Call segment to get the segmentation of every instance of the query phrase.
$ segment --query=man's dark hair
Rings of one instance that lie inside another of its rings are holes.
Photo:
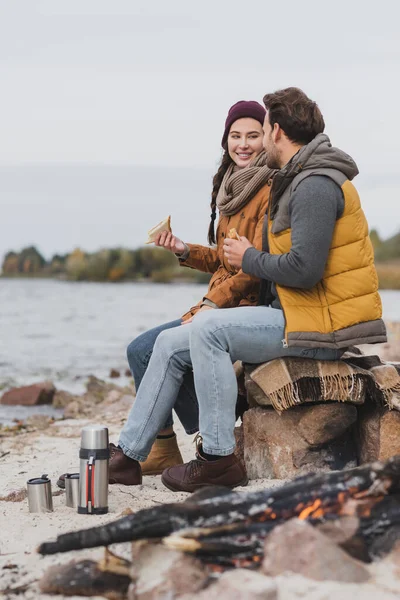
[[[302,144],[307,144],[319,134],[324,131],[325,125],[323,117],[319,108],[315,102],[308,98],[304,92],[295,86],[264,95],[263,101],[268,112],[268,116],[271,127],[277,122],[286,135],[292,142]]]

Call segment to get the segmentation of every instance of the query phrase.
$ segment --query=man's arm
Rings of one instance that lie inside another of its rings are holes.
[[[314,286],[322,277],[325,268],[336,220],[343,213],[344,201],[342,192],[337,184],[325,176],[316,175],[308,177],[298,185],[290,202],[289,209],[291,216],[291,229],[292,247],[288,253],[280,255],[273,255],[267,252],[261,252],[253,248],[248,248],[244,254],[242,266],[243,271],[263,279],[267,279],[282,286],[308,289]]]

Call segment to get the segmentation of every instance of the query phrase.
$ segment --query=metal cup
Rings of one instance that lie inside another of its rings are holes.
[[[76,509],[78,505],[79,499],[79,473],[67,473],[65,476],[66,505],[67,506]]]
[[[27,491],[29,512],[34,513],[49,512],[53,512],[53,507],[51,485],[51,481],[45,473],[41,477],[29,479],[27,482]]]

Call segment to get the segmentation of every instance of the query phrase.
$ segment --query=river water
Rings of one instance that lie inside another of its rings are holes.
[[[53,381],[57,388],[79,393],[83,391],[86,378],[90,373],[106,380],[112,367],[124,372],[127,367],[125,352],[127,344],[140,333],[158,324],[178,318],[203,296],[207,286],[192,284],[155,284],[133,283],[114,284],[88,283],[74,283],[51,280],[16,279],[0,279],[0,388],[27,384],[46,379]],[[382,291],[384,319],[400,321],[400,291]],[[0,422],[11,416],[10,407],[0,407]],[[128,379],[122,377],[115,381],[123,385]],[[18,417],[23,418],[23,409],[18,408]]]

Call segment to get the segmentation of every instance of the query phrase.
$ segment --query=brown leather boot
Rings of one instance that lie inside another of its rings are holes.
[[[109,484],[136,485],[142,485],[142,474],[140,464],[139,462],[126,456],[121,449],[110,442],[109,480]]]
[[[169,438],[157,438],[154,443],[147,460],[141,463],[142,475],[157,475],[162,474],[164,470],[170,467],[183,464],[182,456],[177,443],[176,435],[174,433],[174,436]]]
[[[226,456],[214,461],[207,461],[197,451],[196,459],[179,466],[170,467],[163,472],[161,479],[163,484],[169,489],[173,491],[178,491],[193,492],[207,486],[217,485],[232,488],[239,486],[246,486],[248,483],[248,479],[245,469],[237,458],[235,454]]]

